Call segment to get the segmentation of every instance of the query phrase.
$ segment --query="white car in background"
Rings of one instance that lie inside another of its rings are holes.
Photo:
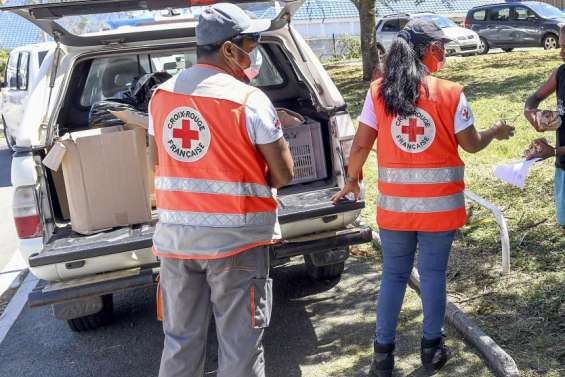
[[[446,51],[448,55],[469,55],[479,53],[480,47],[480,39],[477,33],[473,31],[459,26],[447,17],[433,13],[403,13],[390,15],[377,19],[376,32],[377,45],[381,53],[385,53],[390,47],[400,31],[411,19],[420,18],[432,22],[440,28],[453,42],[446,44]]]
[[[40,68],[49,51],[54,50],[55,46],[55,42],[46,42],[44,43],[23,46],[14,49],[10,52],[7,63],[1,90],[0,101],[0,122],[3,126],[4,134],[7,144],[11,149],[16,143],[17,131],[19,127],[28,98],[33,89],[37,84]]]

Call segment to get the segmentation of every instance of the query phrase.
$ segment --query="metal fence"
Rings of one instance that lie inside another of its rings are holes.
[[[349,57],[353,51],[350,51],[351,43],[347,43],[346,40],[350,40],[352,39],[359,40],[359,36],[340,36],[332,35],[331,37],[313,38],[306,39],[306,41],[310,47],[319,58],[322,61]]]

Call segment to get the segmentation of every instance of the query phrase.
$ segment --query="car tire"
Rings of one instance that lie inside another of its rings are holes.
[[[490,48],[488,43],[485,38],[480,37],[479,53],[480,55],[487,54]]]
[[[546,34],[548,35],[544,36],[542,44],[544,49],[547,50],[554,49],[558,48],[559,44],[558,38],[556,35],[552,34]]]
[[[514,50],[514,48],[503,48],[501,49],[505,52],[510,52]]]
[[[102,296],[103,307],[101,311],[90,315],[73,319],[67,320],[67,322],[71,330],[75,332],[83,332],[95,330],[99,328],[107,325],[111,323],[113,319],[113,296],[111,294]]]
[[[305,257],[305,262],[307,274],[312,278],[316,280],[332,280],[340,278],[344,270],[345,266],[345,262],[341,262],[324,266],[315,266],[312,262],[311,258],[307,254]]]

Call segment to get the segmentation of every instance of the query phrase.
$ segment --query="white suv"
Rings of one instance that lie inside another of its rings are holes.
[[[0,119],[4,129],[4,135],[7,143],[10,148],[15,144],[16,137],[24,110],[29,96],[36,84],[39,77],[39,70],[49,51],[55,49],[55,43],[49,42],[37,44],[29,45],[16,48],[10,51],[2,84],[0,106]]]
[[[377,45],[381,53],[385,53],[390,47],[392,43],[397,37],[398,33],[411,19],[420,18],[430,21],[437,25],[453,42],[446,44],[446,51],[448,55],[468,55],[480,53],[480,40],[477,33],[459,26],[448,18],[444,16],[433,13],[404,13],[402,14],[393,14],[377,20],[376,31],[376,35]]]
[[[68,132],[88,129],[88,112],[95,101],[104,100],[128,88],[139,75],[165,70],[172,74],[193,64],[196,50],[195,21],[175,20],[75,36],[63,27],[68,16],[145,10],[157,11],[213,1],[207,0],[132,0],[125,2],[89,0],[69,1],[4,7],[29,20],[53,36],[59,46],[48,54],[40,70],[41,80],[31,94],[30,103],[25,112],[12,163],[12,179],[15,190],[13,205],[20,250],[32,273],[44,281],[29,295],[30,306],[54,305],[53,312],[58,319],[67,320],[72,330],[81,331],[96,328],[111,319],[113,292],[152,285],[160,263],[151,251],[153,231],[158,215],[154,210],[152,221],[141,225],[117,228],[87,236],[72,231],[71,222],[62,210],[66,199],[58,193],[55,174],[42,165],[42,160],[58,138]],[[270,30],[263,35],[259,47],[264,63],[255,84],[267,94],[276,106],[289,109],[302,115],[318,125],[311,135],[310,153],[308,159],[296,158],[301,168],[307,159],[312,166],[311,171],[278,192],[279,213],[283,242],[272,249],[272,263],[279,266],[294,256],[304,256],[307,272],[319,280],[340,277],[349,253],[349,245],[371,241],[371,228],[355,223],[365,202],[345,200],[334,205],[330,199],[345,184],[346,166],[355,130],[342,96],[313,52],[289,22],[304,0],[284,0]],[[299,148],[292,153],[304,154],[304,148]],[[250,3],[246,0],[232,3]]]

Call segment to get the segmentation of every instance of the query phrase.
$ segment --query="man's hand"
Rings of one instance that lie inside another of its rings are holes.
[[[353,180],[349,181],[348,179],[348,181],[342,190],[338,193],[333,196],[331,200],[335,204],[340,200],[341,200],[350,194],[353,194],[354,200],[356,201],[360,199],[361,195],[361,189],[358,181],[357,180]]]
[[[515,127],[512,126],[507,124],[504,120],[499,119],[494,123],[492,127],[494,136],[495,139],[500,140],[506,140],[514,136]]]
[[[533,141],[525,152],[525,156],[527,160],[537,158],[546,159],[555,156],[555,148],[551,146],[545,138],[540,138]]]

